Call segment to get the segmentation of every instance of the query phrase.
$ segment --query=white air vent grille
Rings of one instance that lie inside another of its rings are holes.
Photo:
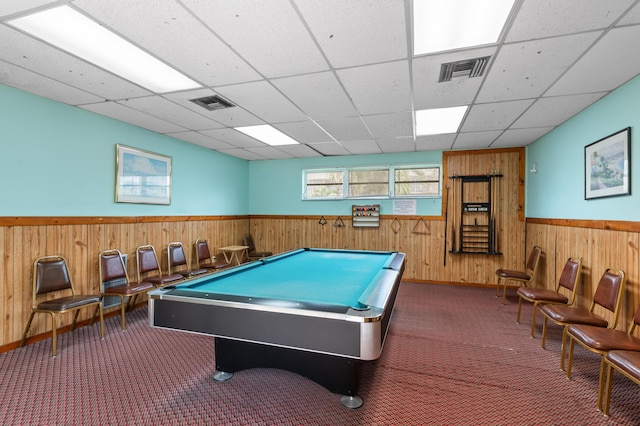
[[[446,82],[458,78],[470,78],[482,76],[491,57],[489,56],[441,64],[439,82]]]
[[[217,95],[212,95],[214,96],[210,96],[194,99],[189,100],[195,103],[210,111],[233,107],[236,106],[229,101]]]

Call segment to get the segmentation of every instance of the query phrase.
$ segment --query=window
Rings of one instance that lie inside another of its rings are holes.
[[[337,171],[304,171],[304,185],[305,191],[303,195],[303,199],[338,199],[343,198],[343,180],[344,172],[341,170]]]
[[[440,193],[439,189],[440,177],[440,169],[436,167],[427,167],[423,168],[399,168],[395,169],[394,184],[394,196],[401,197],[409,196],[413,197],[420,196],[438,196]]]
[[[440,165],[426,165],[383,166],[325,169],[309,169],[303,170],[303,200],[309,200],[364,198],[408,198],[441,197],[440,189],[441,169]]]
[[[379,169],[377,170],[371,169],[365,170],[349,170],[349,197],[389,197],[389,169]]]

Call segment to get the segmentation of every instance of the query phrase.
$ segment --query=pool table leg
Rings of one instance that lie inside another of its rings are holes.
[[[363,404],[363,400],[355,394],[357,388],[359,361],[355,359],[293,349],[215,337],[215,359],[217,372],[214,377],[218,376],[230,378],[234,372],[252,368],[275,368],[290,371],[308,378],[323,386],[332,392],[343,395],[341,402],[346,408],[358,408]]]

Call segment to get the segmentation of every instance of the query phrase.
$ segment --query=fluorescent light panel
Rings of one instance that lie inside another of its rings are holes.
[[[419,55],[493,43],[497,41],[513,6],[514,0],[492,0],[488,1],[470,0],[413,0],[414,51],[414,55]]]
[[[255,126],[236,127],[234,129],[243,133],[253,138],[272,146],[285,145],[300,144],[298,142],[273,127],[269,125],[259,125]]]
[[[125,40],[68,6],[61,6],[12,20],[7,23],[83,59],[107,70],[121,77],[140,85],[156,93],[163,93],[202,87],[199,84]]]
[[[416,118],[416,135],[420,136],[425,135],[456,133],[467,110],[468,106],[460,106],[445,108],[418,110],[415,112]]]

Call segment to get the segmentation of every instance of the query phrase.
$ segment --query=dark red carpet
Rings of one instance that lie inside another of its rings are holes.
[[[599,357],[576,347],[572,381],[559,368],[560,328],[550,327],[546,350],[540,349],[540,340],[529,338],[530,304],[523,307],[522,324],[515,324],[517,301],[513,296],[503,307],[492,289],[402,283],[383,355],[377,362],[363,364],[359,394],[365,401],[360,409],[350,410],[340,405],[340,397],[313,382],[289,372],[271,369],[256,369],[239,372],[228,382],[214,382],[213,337],[152,329],[147,324],[147,309],[141,308],[128,315],[127,332],[119,332],[119,317],[107,319],[107,339],[99,340],[97,326],[87,327],[59,336],[59,356],[50,357],[51,341],[46,340],[0,355],[0,423],[8,425],[190,425],[217,424],[250,425],[390,425],[413,424],[456,425],[640,425],[640,387],[619,375],[615,376],[610,418],[596,410]]]

